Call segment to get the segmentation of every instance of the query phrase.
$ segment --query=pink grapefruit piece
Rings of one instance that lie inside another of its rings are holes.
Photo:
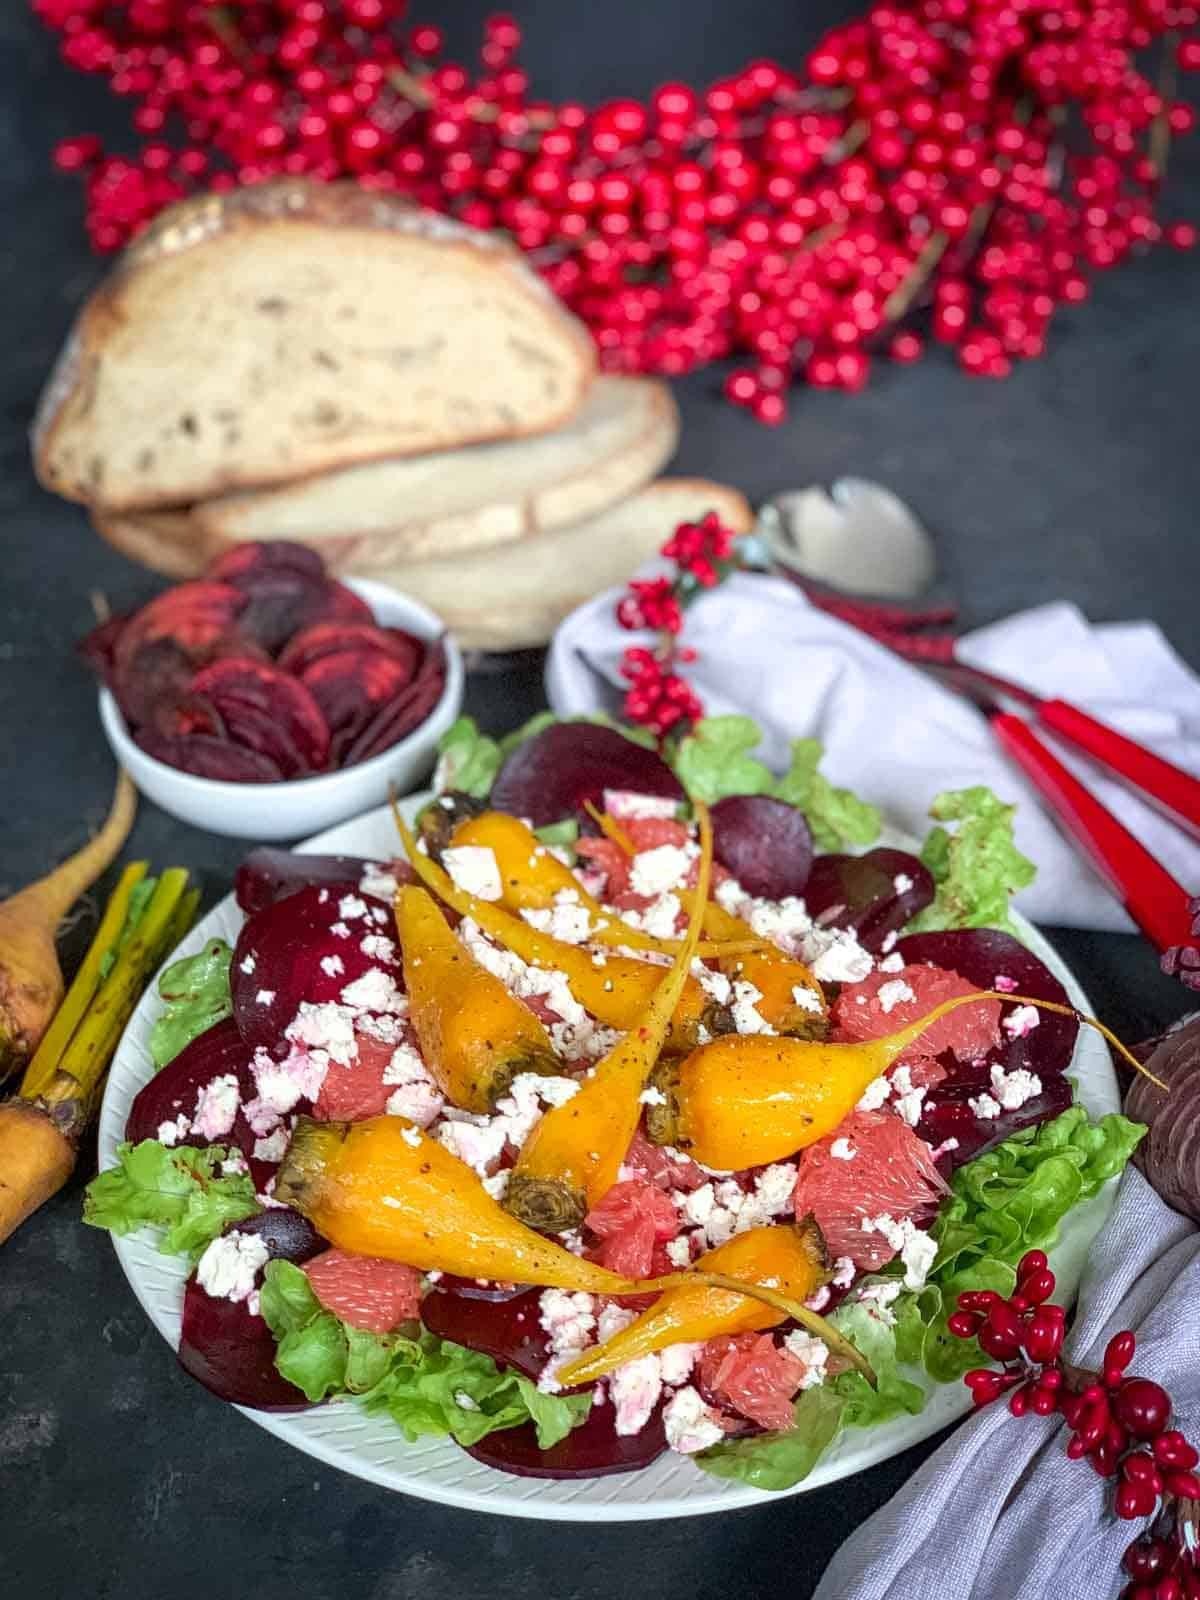
[[[777,1346],[769,1333],[746,1332],[732,1335],[721,1335],[709,1340],[701,1353],[698,1374],[701,1387],[717,1404],[734,1410],[747,1419],[766,1429],[778,1431],[790,1428],[794,1420],[792,1400],[805,1374],[805,1367],[794,1355]]]
[[[363,1256],[331,1248],[306,1263],[304,1267],[314,1293],[323,1307],[354,1328],[376,1333],[388,1333],[400,1323],[417,1317],[420,1300],[421,1275],[416,1269],[394,1261]]]
[[[847,1041],[874,1039],[895,1033],[921,1018],[945,1000],[977,992],[979,987],[951,971],[925,964],[910,964],[895,972],[876,970],[861,982],[843,989],[832,1011],[836,1038]],[[978,1005],[962,1006],[934,1022],[900,1058],[901,1062],[940,1055],[949,1049],[962,1062],[983,1056],[999,1042],[1000,1003],[982,999]]]

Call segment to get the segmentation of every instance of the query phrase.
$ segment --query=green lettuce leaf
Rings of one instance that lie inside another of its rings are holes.
[[[196,955],[176,961],[164,971],[159,980],[158,990],[165,1006],[152,1027],[149,1048],[156,1067],[160,1069],[173,1059],[197,1036],[232,1014],[229,971],[233,950],[224,940],[213,938]]]
[[[957,823],[953,832],[938,825],[930,830],[920,855],[936,882],[935,900],[909,924],[906,933],[969,927],[995,927],[1016,933],[1009,914],[1010,895],[1032,883],[1037,869],[1014,845],[1012,822],[1016,807],[1002,802],[984,785],[943,793],[936,797],[929,811],[935,821]]]
[[[320,1305],[304,1272],[292,1263],[274,1260],[265,1269],[260,1299],[262,1315],[278,1341],[276,1368],[313,1402],[345,1396],[357,1397],[369,1413],[388,1413],[411,1441],[426,1435],[451,1436],[464,1445],[474,1444],[490,1433],[533,1421],[540,1448],[549,1449],[587,1417],[591,1397],[544,1395],[523,1375],[500,1371],[490,1357],[442,1340],[424,1330],[416,1338],[400,1332],[381,1336],[350,1327]]]
[[[439,739],[437,748],[439,753],[433,783],[434,790],[439,793],[454,791],[482,799],[490,791],[502,759],[499,743],[480,732],[473,718],[461,715]]]
[[[771,791],[776,781],[770,769],[749,753],[761,742],[761,732],[752,718],[735,715],[702,718],[680,742],[674,753],[673,764],[676,774],[690,796],[711,805],[725,796],[766,793]]]
[[[835,1312],[832,1321],[851,1341],[872,1366],[877,1382],[874,1389],[858,1371],[847,1371],[833,1380],[833,1386],[845,1402],[843,1427],[871,1427],[905,1413],[918,1414],[924,1405],[925,1390],[901,1374],[894,1324],[885,1316],[877,1315],[861,1302],[850,1302]]]
[[[575,858],[574,846],[578,843],[580,830],[578,821],[572,817],[558,822],[544,825],[533,830],[540,841],[547,846],[564,851],[571,858],[569,864],[574,866]]]
[[[795,1426],[786,1431],[733,1439],[714,1446],[694,1457],[698,1466],[713,1476],[744,1482],[759,1490],[776,1491],[787,1489],[806,1478],[827,1446],[841,1429],[847,1402],[832,1385],[824,1384],[800,1394],[794,1405]]]
[[[153,877],[144,877],[136,882],[131,891],[124,924],[114,945],[102,954],[99,966],[99,974],[101,982],[107,979],[140,921],[156,890],[158,879]]]
[[[1115,1113],[1092,1123],[1083,1107],[1073,1106],[1048,1123],[1021,1131],[959,1169],[952,1180],[952,1190],[931,1230],[939,1250],[925,1287],[901,1297],[896,1306],[899,1346],[903,1359],[920,1364],[938,1381],[950,1381],[986,1361],[974,1340],[960,1340],[949,1333],[946,1322],[957,1307],[957,1295],[968,1290],[991,1289],[1006,1295],[1013,1291],[1016,1265],[1027,1250],[1052,1247],[1066,1213],[1095,1194],[1124,1168],[1146,1128]]]
[[[881,819],[877,808],[859,799],[849,790],[832,785],[817,769],[823,753],[821,743],[815,739],[791,740],[791,763],[788,771],[775,785],[771,793],[802,810],[809,824],[817,850],[825,852],[839,851],[847,844],[866,845],[873,843],[880,833]]]
[[[144,1226],[158,1226],[166,1229],[159,1248],[164,1254],[184,1254],[194,1262],[227,1225],[261,1211],[249,1174],[221,1176],[217,1169],[229,1152],[219,1147],[196,1149],[184,1146],[171,1149],[155,1140],[145,1140],[136,1146],[125,1142],[118,1148],[118,1165],[99,1174],[85,1189],[83,1222],[121,1236]]]

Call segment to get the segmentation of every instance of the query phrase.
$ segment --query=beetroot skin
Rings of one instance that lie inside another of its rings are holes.
[[[584,806],[587,801],[602,809],[605,789],[620,790],[684,801],[687,795],[672,771],[655,752],[633,742],[614,730],[594,723],[556,723],[518,746],[503,765],[491,790],[490,805],[495,809],[532,820],[533,826],[544,826],[575,815],[589,832],[596,829]]]
[[[813,843],[810,828],[802,812],[784,801],[766,796],[728,796],[711,807],[714,858],[730,872],[747,892],[761,898],[778,899],[804,896],[813,861]]]

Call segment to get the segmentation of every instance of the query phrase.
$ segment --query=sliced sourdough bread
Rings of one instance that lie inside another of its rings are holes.
[[[572,524],[628,496],[652,479],[673,453],[678,437],[678,415],[668,386],[651,378],[597,377],[578,412],[564,427],[530,438],[469,446],[460,450],[368,463],[304,479],[282,487],[204,501],[191,508],[197,539],[206,557],[237,541],[286,539],[310,544],[338,569],[366,573],[403,561],[424,559],[500,543]]]
[[[585,599],[628,578],[640,564],[654,555],[679,522],[696,520],[711,510],[738,533],[750,530],[754,516],[746,499],[731,487],[701,479],[664,478],[595,516],[573,526],[500,547],[450,558],[400,565],[376,575],[423,602],[440,615],[464,647],[498,651],[545,645],[560,620]]]
[[[344,183],[321,185],[297,178],[192,200],[171,208],[131,247],[81,312],[44,392],[33,428],[35,468],[47,489],[115,511],[186,504],[235,489],[275,483],[383,456],[409,455],[544,431],[565,423],[581,401],[596,365],[591,338],[506,242],[389,196]]]

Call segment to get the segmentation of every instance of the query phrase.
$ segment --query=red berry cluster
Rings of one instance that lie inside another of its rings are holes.
[[[187,192],[300,173],[400,191],[477,227],[505,229],[592,329],[606,367],[617,371],[678,374],[731,355],[745,360],[727,379],[726,395],[768,425],[782,420],[792,382],[859,390],[879,354],[904,364],[922,356],[926,336],[900,324],[927,300],[932,339],[954,346],[966,372],[996,378],[1041,352],[1055,311],[1087,297],[1091,275],[1158,241],[1190,249],[1197,229],[1154,215],[1170,139],[1191,129],[1195,113],[1172,93],[1176,70],[1200,68],[1200,42],[1172,37],[1198,22],[1194,0],[880,0],[860,20],[827,34],[798,73],[764,60],[699,92],[681,83],[663,84],[645,104],[625,98],[596,107],[534,100],[516,58],[521,29],[506,15],[487,22],[477,70],[444,60],[437,27],[402,27],[402,0],[31,0],[75,68],[107,76],[149,141],[135,160],[106,155],[90,136],[59,145],[57,165],[86,175],[89,232],[98,250],[118,249],[166,204]],[[1157,86],[1136,64],[1157,39],[1161,61]]]
[[[662,636],[658,648],[631,647],[623,653],[620,671],[630,686],[623,703],[626,718],[650,729],[661,737],[703,717],[703,705],[689,684],[674,668],[696,659],[695,651],[679,645],[685,607],[702,591],[716,586],[737,566],[736,535],[711,511],[696,523],[681,523],[661,548],[661,556],[675,564],[675,575],[631,581],[616,608],[617,622],[628,630],[655,630]]]
[[[978,1406],[1009,1392],[1009,1409],[1015,1416],[1062,1414],[1071,1433],[1066,1455],[1074,1461],[1086,1457],[1102,1477],[1118,1479],[1112,1503],[1116,1515],[1127,1520],[1157,1516],[1155,1527],[1130,1544],[1123,1561],[1130,1579],[1121,1600],[1200,1600],[1200,1572],[1183,1529],[1200,1500],[1199,1453],[1179,1430],[1169,1428],[1172,1406],[1167,1392],[1153,1380],[1127,1375],[1137,1345],[1133,1332],[1120,1332],[1107,1343],[1102,1372],[1093,1375],[1071,1367],[1060,1359],[1067,1316],[1062,1307],[1049,1303],[1056,1282],[1043,1251],[1028,1252],[1018,1267],[1016,1292],[1007,1300],[991,1290],[962,1293],[947,1326],[956,1337],[977,1339],[984,1352],[1003,1364],[1000,1369],[975,1369],[964,1378]]]

